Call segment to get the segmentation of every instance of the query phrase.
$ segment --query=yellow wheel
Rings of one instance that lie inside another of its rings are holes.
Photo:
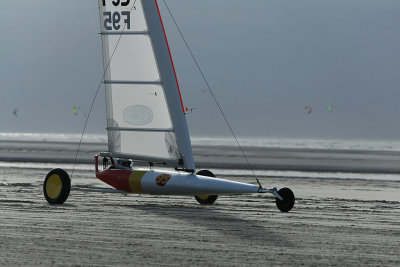
[[[199,196],[194,196],[195,198],[200,204],[205,205],[210,205],[214,203],[218,197],[218,195],[197,195]],[[207,170],[202,170],[198,172],[197,171],[196,175],[199,175],[211,177],[215,177],[215,176],[211,171]]]
[[[200,204],[205,205],[210,205],[214,203],[218,197],[218,195],[200,195],[198,196],[194,196],[195,198]]]
[[[71,182],[69,175],[65,171],[61,169],[54,169],[48,173],[44,181],[43,188],[44,195],[47,201],[51,204],[61,204],[65,202],[68,197],[70,192]]]

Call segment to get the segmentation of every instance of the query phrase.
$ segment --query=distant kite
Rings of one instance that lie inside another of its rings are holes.
[[[306,106],[305,109],[307,110],[307,114],[310,114],[312,111],[312,107],[310,106]]]
[[[18,113],[17,115],[18,110],[16,107],[13,112],[13,115],[16,117],[18,117]]]
[[[332,104],[329,102],[328,101],[325,105],[330,113],[331,109],[332,111]]]
[[[83,109],[81,110],[81,108],[80,106],[73,106],[72,113],[73,111],[73,115],[77,116],[78,114],[78,109],[79,111],[80,109],[83,113],[83,116],[86,118],[88,116],[85,110]]]

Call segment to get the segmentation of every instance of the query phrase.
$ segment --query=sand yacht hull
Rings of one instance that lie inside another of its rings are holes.
[[[117,189],[130,193],[149,194],[172,195],[213,195],[232,194],[257,193],[260,189],[258,185],[254,185],[210,177],[183,172],[163,170],[126,170],[110,168],[102,171],[98,171],[97,158],[96,156],[96,177],[102,181]]]

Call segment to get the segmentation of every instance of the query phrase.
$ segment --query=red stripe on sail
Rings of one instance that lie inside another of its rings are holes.
[[[176,73],[172,57],[170,49],[167,38],[164,26],[161,15],[157,1],[158,0],[155,0],[155,3],[157,7],[157,9],[161,23],[163,31],[167,46],[168,50],[172,65],[176,81],[180,98],[181,103],[182,105],[182,109],[184,113],[185,111],[183,103],[180,89]]]

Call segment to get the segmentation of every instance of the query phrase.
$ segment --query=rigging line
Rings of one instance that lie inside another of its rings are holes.
[[[104,70],[102,77],[92,101],[91,106],[88,113],[82,132],[78,146],[75,156],[75,157],[71,174],[71,179],[73,176],[75,167],[80,148],[85,130],[86,130],[87,124],[91,113],[101,85],[103,82],[105,75],[108,70],[109,66],[119,44],[125,30],[127,24],[125,23],[116,45],[108,62]],[[137,0],[135,0],[130,11],[131,13],[135,6]],[[99,12],[101,12],[100,9],[99,7]]]
[[[193,60],[203,79],[213,98],[225,121],[241,152],[244,157],[254,176],[259,186],[261,187],[261,185],[258,178],[255,173],[253,168],[239,142],[225,114],[222,109],[222,108],[212,90],[205,76],[198,63],[187,42],[185,38],[169,8],[165,0],[163,0],[164,3],[175,25],[179,32],[181,37],[185,44]]]

